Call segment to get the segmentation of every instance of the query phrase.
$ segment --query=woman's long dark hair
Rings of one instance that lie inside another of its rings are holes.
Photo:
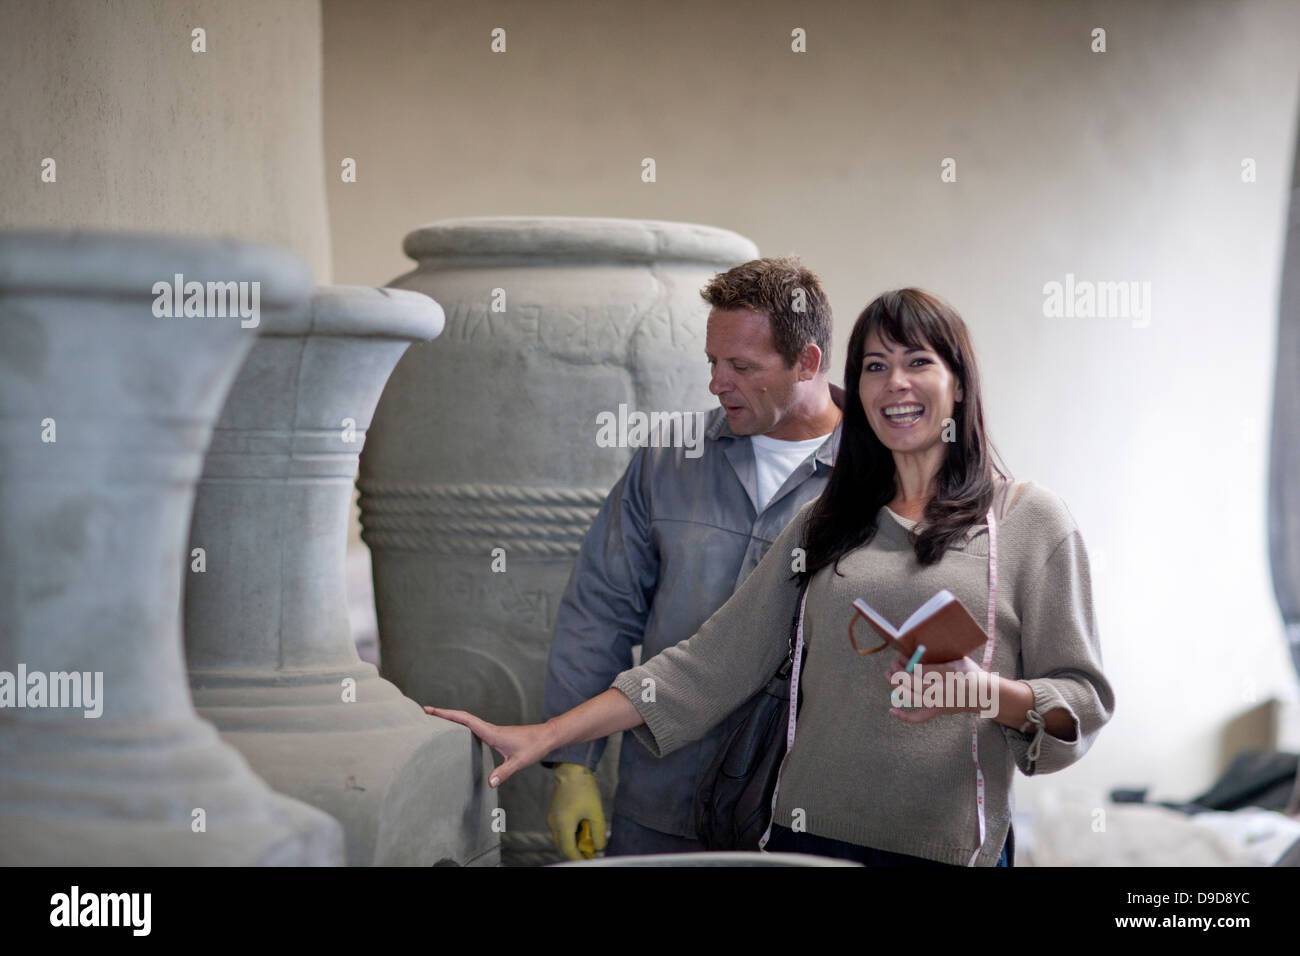
[[[827,564],[837,567],[839,558],[871,541],[877,529],[876,516],[896,495],[896,468],[892,453],[876,436],[862,407],[859,389],[866,339],[875,330],[883,340],[914,348],[929,348],[939,355],[962,388],[963,400],[954,405],[955,441],[946,443],[948,453],[936,476],[937,491],[924,510],[925,529],[914,538],[917,561],[924,566],[938,562],[949,545],[961,539],[972,525],[982,524],[994,494],[993,472],[1009,478],[1006,468],[993,465],[993,455],[1002,461],[985,432],[979,374],[966,325],[953,308],[935,296],[913,287],[884,293],[870,303],[857,320],[850,336],[844,376],[845,402],[839,451],[827,486],[812,509],[805,536],[806,568],[800,576],[804,583]]]

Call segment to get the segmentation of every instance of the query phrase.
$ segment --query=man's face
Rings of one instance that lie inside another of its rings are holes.
[[[709,314],[706,335],[706,354],[712,370],[710,389],[726,410],[730,428],[737,435],[766,435],[779,439],[794,405],[799,374],[799,366],[787,367],[785,360],[774,348],[769,319],[765,314],[748,309],[722,310],[714,308]]]

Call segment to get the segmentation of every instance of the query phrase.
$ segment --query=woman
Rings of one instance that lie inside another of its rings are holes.
[[[884,864],[1006,865],[1014,767],[1027,774],[1057,771],[1082,757],[1113,710],[1113,693],[1101,670],[1086,550],[1068,509],[1054,494],[1029,482],[1015,489],[992,461],[993,450],[984,430],[979,376],[965,324],[950,306],[918,289],[885,293],[864,309],[851,334],[844,378],[846,397],[840,451],[825,493],[800,511],[738,591],[692,637],[619,676],[612,688],[542,725],[500,728],[464,712],[425,707],[427,712],[462,723],[507,758],[490,779],[493,787],[557,747],[629,729],[659,756],[707,733],[766,683],[788,652],[788,628],[806,584],[802,630],[806,648],[797,731],[782,770],[769,849],[815,852]],[[890,706],[903,661],[856,654],[846,635],[858,597],[898,624],[942,588],[953,593],[982,625],[995,594],[993,640],[971,658],[922,668],[939,674],[972,672],[997,702],[996,713],[982,718],[977,701],[909,710]],[[997,536],[996,564],[990,560],[989,542]]]

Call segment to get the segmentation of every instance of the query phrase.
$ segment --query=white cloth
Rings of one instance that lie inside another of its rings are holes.
[[[763,511],[772,498],[797,467],[818,450],[830,433],[806,440],[792,441],[774,439],[761,435],[750,436],[755,457],[758,501],[758,512]]]

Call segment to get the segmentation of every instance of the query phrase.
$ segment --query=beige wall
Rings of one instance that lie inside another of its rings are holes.
[[[321,18],[319,0],[179,0],[2,0],[0,40],[0,197],[0,226],[73,226],[232,236],[282,244],[305,256],[320,282],[330,280],[330,251],[321,160]],[[191,31],[198,26],[206,31],[207,53],[191,52]],[[57,183],[43,183],[39,176],[45,156],[56,161]]]
[[[1265,457],[1284,208],[1296,122],[1300,5],[1268,2],[1032,3],[515,3],[325,2],[325,141],[336,274],[340,281],[382,283],[409,269],[399,244],[409,229],[439,217],[511,214],[603,215],[694,221],[731,228],[754,239],[766,255],[798,251],[825,280],[838,317],[836,365],[854,318],[876,292],[915,283],[946,295],[970,321],[984,368],[994,437],[1017,476],[1045,484],[1067,500],[1094,556],[1095,590],[1107,669],[1117,689],[1118,712],[1086,760],[1062,774],[1019,782],[1022,804],[1042,787],[1154,784],[1153,796],[1190,797],[1219,772],[1221,724],[1271,693],[1296,694],[1268,578],[1264,519]],[[1045,318],[1043,286],[1068,274],[1092,281],[1144,280],[1152,285],[1151,320]],[[341,158],[358,160],[359,182],[339,182]],[[489,52],[489,30],[507,28],[507,53]],[[790,53],[790,30],[806,29],[808,53]],[[939,182],[942,158],[957,159],[958,182]],[[1090,31],[1106,28],[1108,52],[1090,52]],[[656,158],[658,182],[640,182],[640,161]],[[1241,182],[1242,158],[1256,159],[1258,182]]]

